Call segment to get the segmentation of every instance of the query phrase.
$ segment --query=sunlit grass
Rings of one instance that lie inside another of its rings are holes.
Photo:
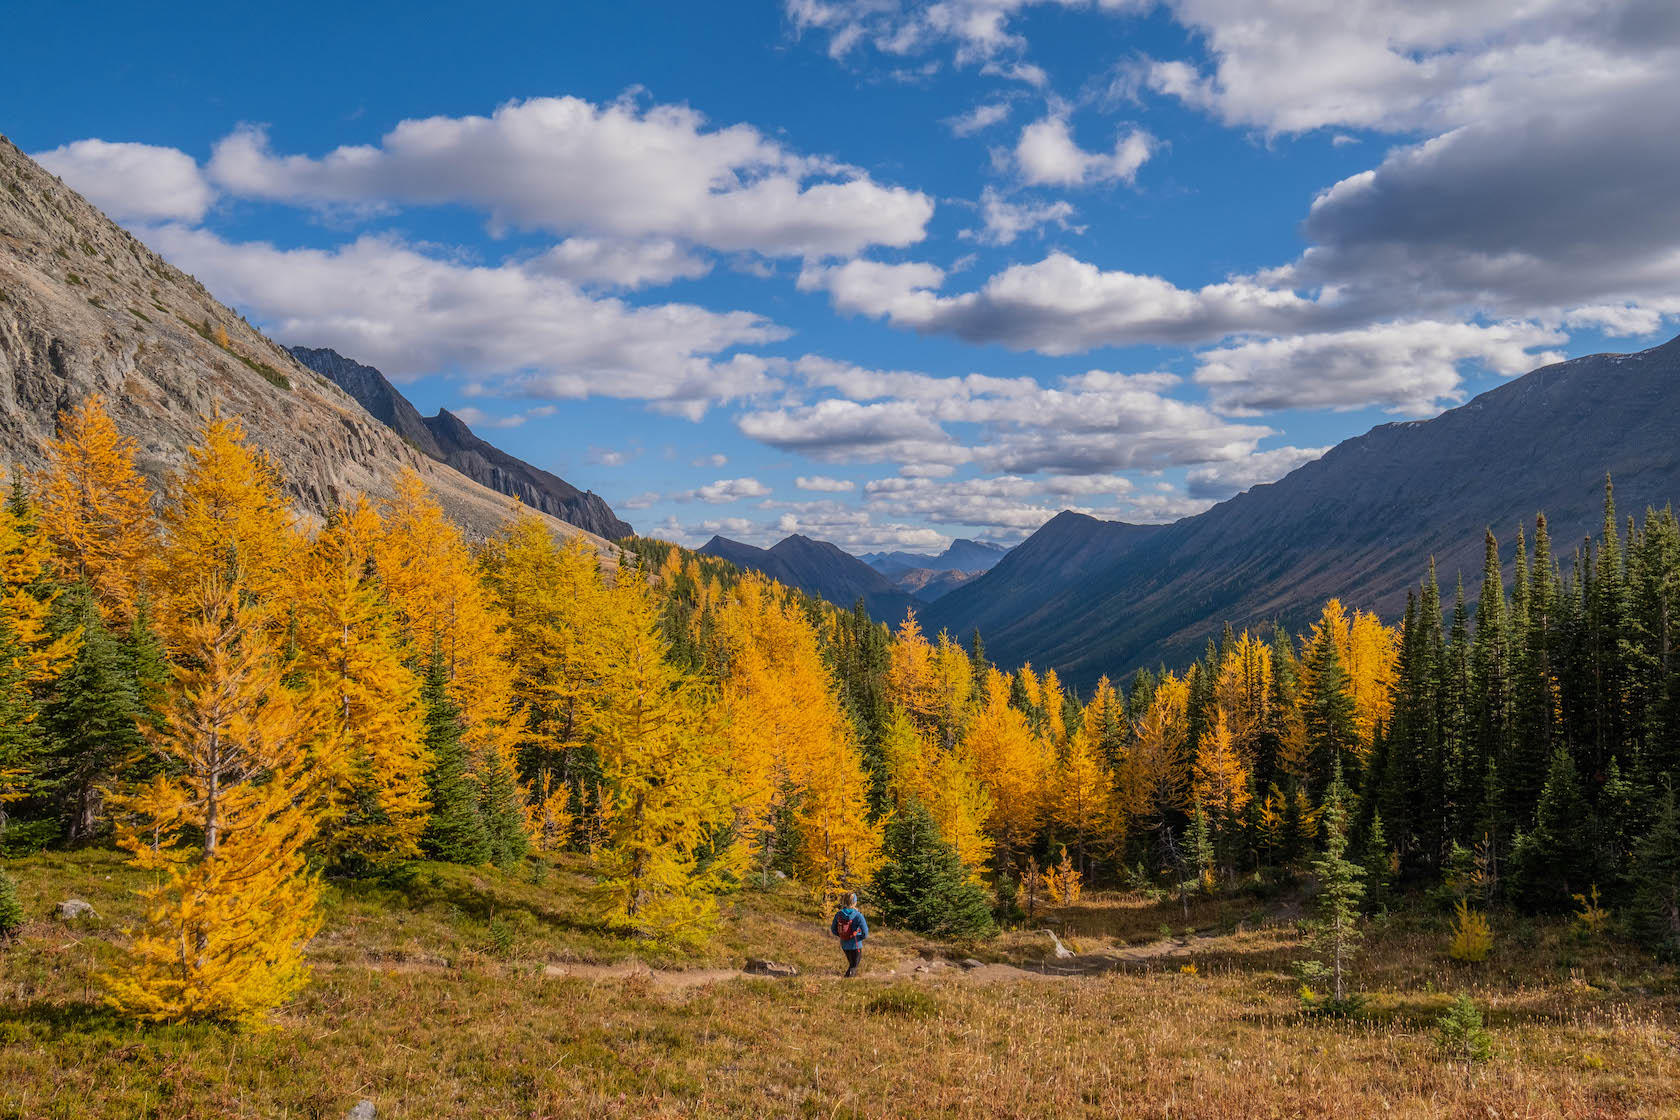
[[[566,858],[540,875],[422,864],[384,882],[333,883],[311,985],[262,1032],[129,1025],[101,1010],[95,973],[114,958],[121,924],[133,917],[132,874],[110,853],[86,852],[10,861],[32,919],[17,945],[0,953],[0,1117],[342,1117],[359,1098],[375,1100],[381,1117],[735,1116],[965,1117],[1676,1116],[1680,1092],[1676,977],[1611,937],[1583,938],[1566,925],[1493,916],[1496,948],[1486,964],[1468,967],[1447,958],[1444,916],[1428,908],[1396,914],[1374,928],[1357,977],[1370,998],[1365,1017],[1352,1023],[1303,1019],[1287,965],[1300,950],[1287,898],[1250,920],[1253,900],[1197,903],[1192,915],[1130,895],[1092,896],[1078,908],[1045,916],[1090,961],[1156,945],[1167,924],[1174,956],[1134,958],[1120,971],[1068,980],[994,969],[909,971],[922,951],[959,959],[974,950],[888,934],[872,940],[863,980],[838,980],[839,958],[820,918],[792,886],[731,899],[723,932],[706,952],[676,960],[606,931],[589,916],[581,864]],[[1434,1024],[1459,991],[1485,1008],[1493,1055],[1487,1062],[1451,1061],[1439,1048]],[[983,960],[1031,964],[1049,953],[1048,937],[1018,930],[980,949]],[[731,978],[691,987],[605,968],[635,959],[657,967],[708,968]],[[732,977],[746,955],[794,961],[807,973],[792,981]],[[68,926],[47,915],[68,896],[92,902],[99,915]]]

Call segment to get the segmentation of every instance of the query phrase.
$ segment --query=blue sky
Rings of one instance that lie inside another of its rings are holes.
[[[936,549],[957,535],[1015,542],[1063,507],[1126,520],[1170,520],[1285,472],[1375,422],[1429,415],[1547,360],[1604,349],[1641,349],[1672,334],[1680,306],[1680,5],[1653,0],[1474,0],[1321,4],[1301,0],[767,0],[763,3],[570,5],[290,5],[283,19],[254,7],[60,4],[10,13],[0,129],[281,342],[331,347],[387,371],[424,412],[448,406],[495,443],[604,496],[640,531],[697,545],[715,532],[766,545],[795,530],[854,549]]]

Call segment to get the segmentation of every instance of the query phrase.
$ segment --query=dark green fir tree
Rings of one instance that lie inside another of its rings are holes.
[[[884,838],[885,862],[874,878],[874,894],[886,923],[931,936],[956,937],[982,937],[992,934],[994,927],[986,892],[972,880],[954,848],[941,837],[931,816],[919,802],[911,801],[888,823]]]
[[[105,627],[93,598],[84,587],[77,586],[61,597],[64,623],[80,629],[81,638],[75,658],[57,682],[55,696],[44,708],[42,720],[48,751],[43,786],[64,823],[64,836],[70,844],[83,844],[95,839],[103,822],[103,788],[141,754],[145,747],[139,731],[139,710],[135,686],[121,643]]]
[[[1680,961],[1680,816],[1672,783],[1667,783],[1660,798],[1654,823],[1636,849],[1632,878],[1633,892],[1629,915],[1629,929],[1651,950],[1667,961]]]
[[[442,653],[433,651],[420,694],[425,713],[425,743],[431,762],[426,777],[431,814],[420,844],[429,858],[474,866],[491,861],[490,839],[480,815],[479,790],[471,772],[469,754],[463,742],[460,709],[447,693],[447,677]]]

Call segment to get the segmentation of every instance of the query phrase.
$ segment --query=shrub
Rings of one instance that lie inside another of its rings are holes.
[[[1609,912],[1600,906],[1600,894],[1595,882],[1587,895],[1577,894],[1572,896],[1578,907],[1575,916],[1581,930],[1591,937],[1596,937],[1603,933],[1608,926]]]
[[[1483,1012],[1468,995],[1460,995],[1437,1021],[1436,1041],[1446,1056],[1467,1061],[1486,1061],[1492,1056],[1491,1035],[1485,1028]]]
[[[1485,960],[1492,948],[1493,934],[1485,915],[1469,908],[1467,900],[1461,898],[1456,906],[1453,927],[1453,935],[1449,948],[1449,954],[1453,959],[1468,963],[1479,963]]]

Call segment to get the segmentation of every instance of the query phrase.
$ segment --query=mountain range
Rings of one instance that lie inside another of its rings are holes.
[[[874,619],[896,625],[908,610],[917,606],[917,600],[895,586],[886,576],[835,545],[794,534],[766,550],[716,535],[697,551],[729,561],[742,568],[757,571],[783,583],[843,607],[849,607],[861,599]]]
[[[937,554],[928,554],[899,551],[862,554],[859,558],[872,567],[886,575],[892,576],[900,572],[919,569],[934,571],[964,571],[983,572],[996,565],[1009,550],[1006,546],[967,539],[955,539],[948,548]]]
[[[300,514],[317,518],[358,494],[386,498],[403,470],[414,469],[425,479],[445,511],[470,536],[486,536],[506,521],[514,505],[508,498],[417,447],[372,415],[353,397],[276,344],[0,136],[0,463],[29,470],[40,465],[58,413],[99,392],[119,430],[136,441],[138,466],[157,485],[179,471],[207,416],[217,412],[240,419],[251,442],[268,453],[280,469],[287,498]],[[597,548],[606,567],[616,566],[619,549],[592,532],[539,513],[557,536],[584,536]]]
[[[926,607],[923,625],[965,637],[978,628],[1001,665],[1032,661],[1081,686],[1163,661],[1171,667],[1190,660],[1223,627],[1304,626],[1329,596],[1395,621],[1434,557],[1447,595],[1461,574],[1471,599],[1478,596],[1485,529],[1496,532],[1509,573],[1519,526],[1532,544],[1534,515],[1546,513],[1554,551],[1564,557],[1601,525],[1605,477],[1612,474],[1621,515],[1667,506],[1680,492],[1680,338],[1637,354],[1595,354],[1547,366],[1500,385],[1433,419],[1385,424],[1343,443],[1275,483],[1255,487],[1198,515],[1164,526],[1137,526],[1063,513],[1046,524],[990,571]]]

